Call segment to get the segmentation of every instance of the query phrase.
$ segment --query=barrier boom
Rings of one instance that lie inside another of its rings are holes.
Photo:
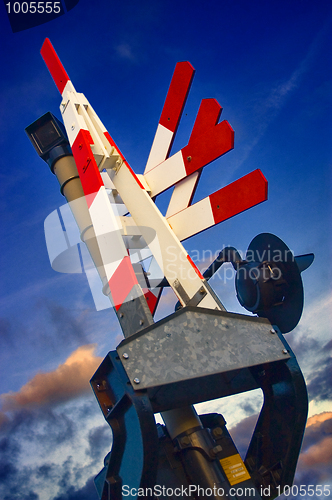
[[[83,94],[77,93],[50,41],[46,38],[41,51],[42,56],[63,99],[60,107],[64,123],[82,184],[97,237],[102,236],[100,243],[102,257],[107,266],[109,283],[111,294],[115,296],[119,309],[134,288],[140,293],[129,258],[125,254],[126,250],[120,239],[120,233],[116,231],[117,227],[99,171],[103,169],[107,170],[118,192],[152,252],[170,285],[183,305],[200,303],[200,306],[212,309],[225,310],[223,307],[158,209],[142,183],[131,168]],[[156,237],[149,243],[151,229],[155,231]],[[119,234],[115,245],[113,238],[114,232]],[[111,254],[116,261],[108,264]]]

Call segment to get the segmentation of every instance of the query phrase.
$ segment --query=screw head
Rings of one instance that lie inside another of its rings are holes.
[[[127,354],[126,352],[122,354],[122,356],[124,359],[128,359],[129,357],[128,352]]]
[[[135,379],[133,380],[135,384],[139,384],[140,383],[140,379],[136,377],[137,378],[133,378]]]

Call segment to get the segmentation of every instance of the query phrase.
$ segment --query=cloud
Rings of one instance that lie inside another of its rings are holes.
[[[74,317],[70,311],[64,307],[51,301],[47,301],[43,300],[43,307],[45,307],[49,315],[50,315],[51,323],[56,330],[56,334],[57,338],[66,339],[71,338],[81,343],[86,341],[86,337],[83,331],[82,324],[82,319],[84,318],[84,314],[80,317]]]
[[[245,457],[256,423],[258,419],[258,413],[242,419],[239,423],[230,429],[230,433],[239,452],[243,459]]]
[[[127,43],[121,43],[115,47],[115,50],[118,56],[122,59],[123,59],[134,62],[136,61],[136,58],[133,53],[131,46]]]
[[[313,465],[328,464],[332,464],[332,436],[324,439],[318,444],[313,446],[304,454],[301,457],[302,462],[307,466],[313,467]]]
[[[332,479],[332,412],[323,412],[308,419],[301,452],[298,463],[295,479],[295,483],[299,485],[307,485],[328,484]]]
[[[324,412],[313,416],[309,418],[307,424],[304,438],[302,446],[302,456],[306,464],[309,459],[304,457],[313,457],[313,449],[316,449],[319,444],[320,443],[332,438],[332,412]],[[330,448],[332,454],[332,445]]]
[[[294,70],[287,80],[277,83],[272,89],[267,97],[259,99],[257,109],[253,111],[257,117],[257,125],[254,139],[244,148],[244,152],[236,167],[239,168],[249,156],[254,148],[262,138],[270,124],[275,120],[291,93],[295,91],[299,87],[302,78],[310,69],[317,53],[325,38],[330,29],[328,21],[320,30],[312,42],[306,55]]]
[[[99,459],[101,455],[106,455],[111,448],[112,442],[112,434],[109,426],[105,424],[92,429],[89,433],[88,438],[89,447],[86,451],[86,454],[94,460]],[[109,446],[106,452],[105,454],[105,446]]]
[[[92,476],[81,489],[76,489],[71,485],[66,492],[54,498],[54,500],[90,500],[97,497],[97,492],[93,480]]]
[[[110,449],[112,437],[112,433],[105,421],[92,394],[90,397],[85,397],[51,408],[45,405],[37,408],[27,408],[16,410],[9,415],[8,422],[0,430],[0,500],[28,500],[32,499],[45,500],[53,500],[57,498],[64,500],[73,500],[77,498],[81,500],[97,498],[92,479],[100,470],[103,466],[103,459]],[[104,446],[96,434],[96,429],[100,429],[104,439]],[[105,431],[101,430],[104,423]]]
[[[304,309],[303,317],[299,325],[287,338],[294,351],[305,376],[310,402],[319,403],[332,401],[332,387],[330,382],[332,378],[332,359],[331,355],[332,345],[330,338],[330,325],[332,318],[331,314],[332,306],[332,293],[327,294],[323,294],[319,297],[308,307]]]
[[[54,404],[68,400],[79,396],[91,390],[89,386],[89,380],[98,367],[103,358],[93,355],[96,347],[93,343],[80,347],[73,352],[63,364],[59,365],[57,369],[52,372],[39,373],[35,376],[17,392],[10,392],[1,396],[3,411],[8,411],[26,407],[39,406],[47,404]]]
[[[307,385],[308,392],[310,400],[323,401],[332,400],[332,387],[331,383],[332,377],[332,356],[327,356],[318,362],[320,367],[313,377]]]

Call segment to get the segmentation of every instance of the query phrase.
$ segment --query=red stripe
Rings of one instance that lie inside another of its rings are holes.
[[[163,126],[174,133],[177,129],[190,88],[193,78],[195,70],[189,62],[185,61],[186,62],[181,62],[176,65],[168,92],[159,122]]]
[[[189,262],[192,266],[198,276],[203,280],[204,278],[197,267],[194,263],[189,255],[187,255],[187,258]]]
[[[159,300],[160,295],[162,291],[161,287],[157,292],[157,297],[151,290],[143,288],[143,292],[148,306],[152,315],[154,315]]]
[[[261,171],[258,169],[219,190],[209,196],[214,219],[216,224],[221,222],[242,212],[266,200],[267,198],[267,193],[268,183]]]
[[[187,175],[189,175],[194,172],[207,165],[227,152],[234,148],[234,132],[233,130],[227,121],[223,121],[215,126],[207,128],[204,133],[199,136],[194,136],[195,138],[189,142],[187,146],[181,150]]]
[[[219,120],[222,110],[222,108],[216,99],[204,99],[202,100],[192,131],[188,144],[189,144],[202,136],[207,133],[207,130],[211,129],[216,126]]]
[[[41,54],[52,77],[60,93],[62,94],[66,84],[70,79],[61,62],[50,41],[47,37],[42,46],[41,50]]]
[[[133,170],[131,168],[120,151],[116,145],[114,141],[108,132],[105,132],[104,134],[108,141],[111,145],[113,147],[115,147],[119,155],[122,159],[131,173],[138,184],[143,190],[145,189],[144,187]]]
[[[97,164],[95,160],[90,146],[93,142],[90,132],[84,129],[81,129],[78,134],[72,146],[72,151],[86,198],[88,207],[90,207],[96,195],[103,183]]]
[[[138,284],[138,282],[135,274],[129,257],[124,257],[116,270],[113,274],[109,281],[109,285],[111,293],[115,308],[117,310],[119,309],[129,294],[134,285]]]

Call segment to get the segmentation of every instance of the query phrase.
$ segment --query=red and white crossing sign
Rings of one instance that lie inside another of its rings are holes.
[[[192,66],[187,62],[177,63],[143,176],[136,175],[129,165],[84,95],[76,91],[48,38],[42,46],[41,53],[62,97],[60,109],[79,174],[98,244],[102,263],[115,309],[119,310],[122,304],[138,292],[146,297],[151,311],[155,309],[158,294],[140,285],[124,242],[122,229],[128,224],[128,217],[119,217],[112,208],[101,173],[105,170],[132,219],[132,226],[137,228],[156,262],[183,305],[190,303],[194,299],[202,307],[223,310],[222,306],[180,242],[267,199],[267,181],[258,169],[192,205],[192,198],[203,168],[210,163],[232,149],[234,145],[234,133],[227,121],[219,121],[222,108],[214,98],[202,100],[188,144],[170,157],[170,151],[194,74]],[[152,199],[173,185],[174,187],[166,217],[162,215]],[[156,236],[151,239],[151,229]]]

